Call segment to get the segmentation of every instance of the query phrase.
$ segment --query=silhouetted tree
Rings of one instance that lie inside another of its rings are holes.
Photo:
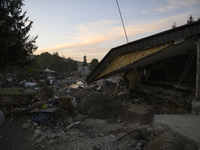
[[[86,55],[85,54],[83,58],[84,60],[82,66],[88,66],[87,63]]]
[[[26,12],[22,13],[23,0],[1,0],[0,3],[0,67],[0,71],[5,71],[9,69],[7,68],[21,67],[25,66],[26,62],[30,60],[29,58],[29,54],[31,54],[38,48],[35,44],[37,37],[38,36],[30,38],[30,35],[28,35],[33,23],[34,22],[30,21],[28,17],[25,17],[26,13]]]
[[[99,63],[98,59],[95,58],[91,60],[93,61],[90,62],[89,70],[92,72]]]
[[[172,29],[176,28],[176,22],[174,22],[172,26]]]
[[[194,22],[194,19],[192,15],[191,14],[188,20],[187,19],[187,24],[189,24]]]
[[[53,54],[47,53],[49,52],[45,52],[43,53],[37,57],[37,63],[36,68],[42,70],[46,69],[47,68],[48,68],[55,71],[60,73],[67,72],[78,71],[78,67],[77,62],[73,60],[69,57],[69,58],[65,60],[61,57],[59,56],[58,52],[54,52]]]

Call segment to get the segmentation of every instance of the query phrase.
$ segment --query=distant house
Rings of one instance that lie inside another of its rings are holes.
[[[78,72],[81,72],[82,74],[86,74],[85,75],[90,73],[89,68],[89,63],[88,66],[82,66],[83,62],[81,62],[77,61],[78,67]]]

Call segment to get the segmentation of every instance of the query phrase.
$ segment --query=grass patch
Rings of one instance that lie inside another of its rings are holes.
[[[14,95],[21,94],[22,94],[22,91],[18,88],[0,88],[0,94]]]

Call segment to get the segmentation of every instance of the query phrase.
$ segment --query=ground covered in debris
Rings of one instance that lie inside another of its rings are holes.
[[[1,110],[0,133],[0,149],[38,150],[43,149],[63,150],[66,149],[72,150],[76,149],[83,150],[87,149],[98,150],[122,150],[126,149],[145,150],[159,150],[168,149],[177,150],[198,149],[196,146],[182,138],[178,133],[174,133],[171,129],[164,125],[160,124],[153,124],[153,114],[186,114],[190,113],[189,107],[181,107],[172,101],[155,101],[140,91],[135,91],[128,93],[123,82],[119,75],[117,83],[113,80],[103,80],[93,83],[92,85],[86,86],[83,78],[67,77],[55,79],[54,74],[50,73],[48,83],[28,84],[23,83],[25,87],[21,86],[14,87],[21,90],[22,94],[1,94],[0,101]],[[75,85],[69,86],[73,83],[79,83]],[[4,122],[3,114],[5,118]]]

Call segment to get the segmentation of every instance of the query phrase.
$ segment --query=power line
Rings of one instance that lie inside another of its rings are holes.
[[[195,53],[196,48],[195,50],[195,48],[197,47],[194,46],[190,54],[186,64],[180,78],[175,88],[170,97],[171,99],[172,97],[172,96],[178,87],[182,82],[186,75],[188,71],[188,69],[189,69],[194,57]]]
[[[122,16],[118,2],[118,0],[116,0],[116,1],[118,8],[121,19],[124,30],[127,42],[128,43],[129,43],[126,31],[125,27]]]

